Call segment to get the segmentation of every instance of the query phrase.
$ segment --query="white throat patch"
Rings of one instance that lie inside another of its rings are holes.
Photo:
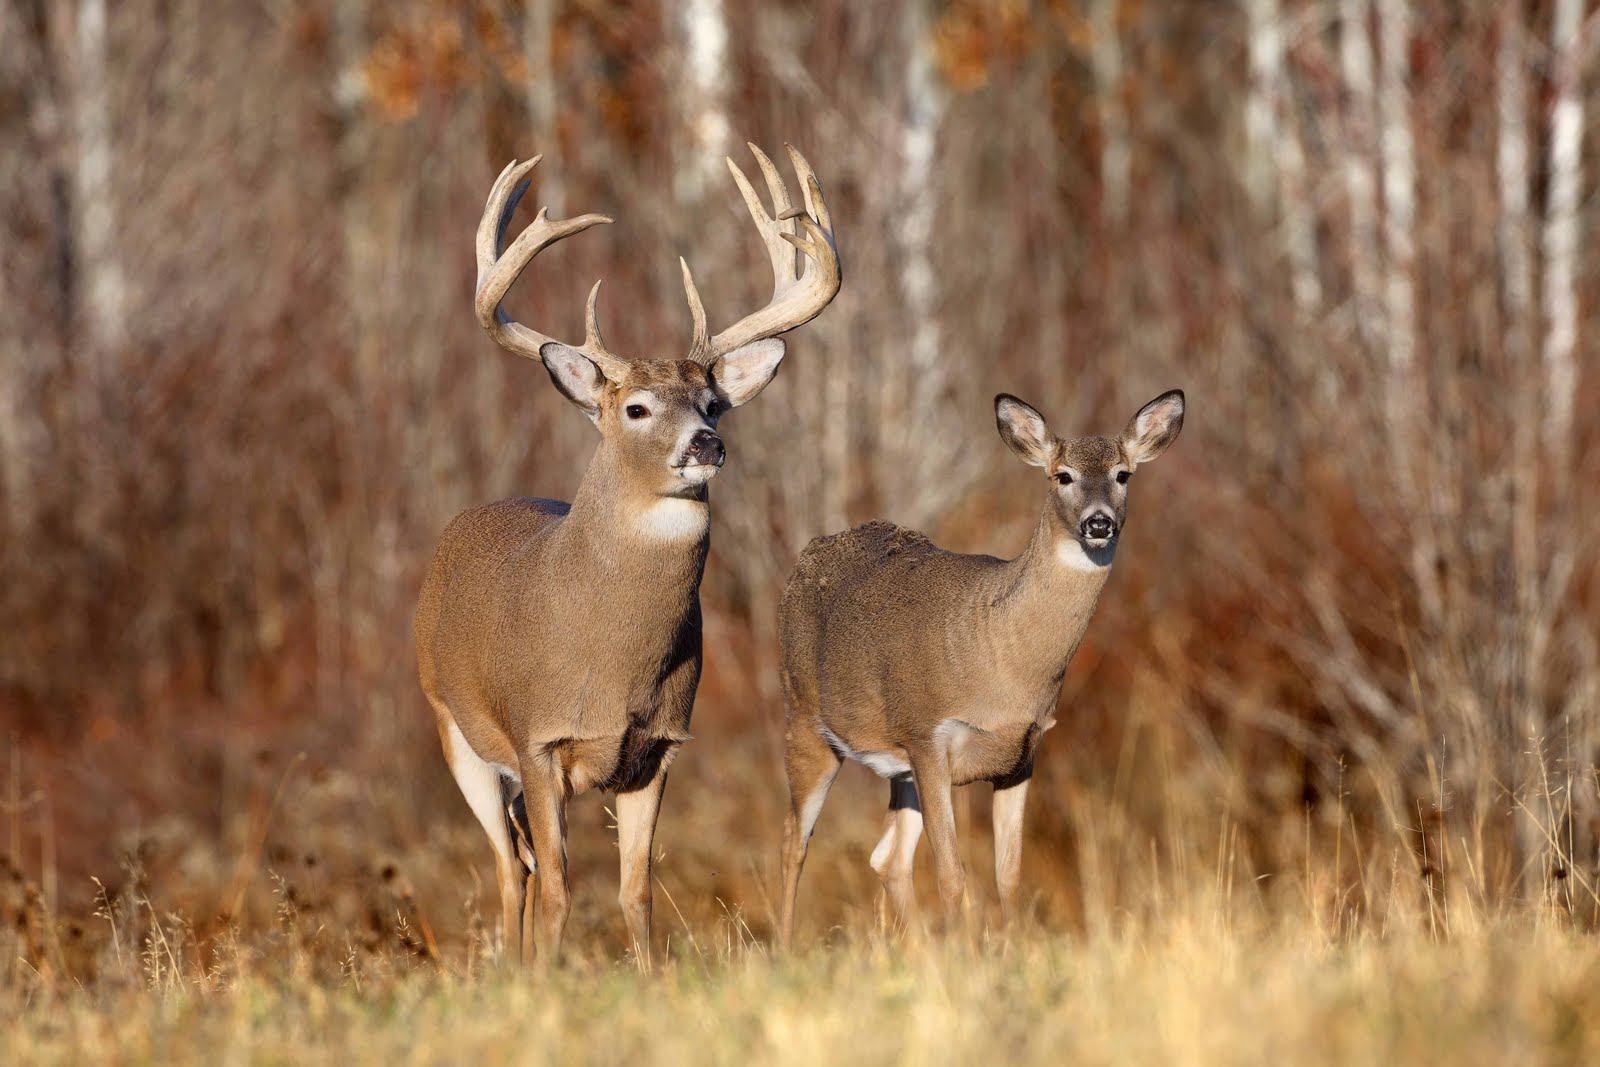
[[[697,539],[705,535],[709,524],[709,505],[704,501],[688,498],[662,497],[643,510],[636,519],[639,532],[646,537],[664,540],[680,540]]]
[[[1058,560],[1070,569],[1086,572],[1099,572],[1109,568],[1116,552],[1114,544],[1104,549],[1089,551],[1074,537],[1063,537],[1058,540],[1056,546],[1056,555]]]

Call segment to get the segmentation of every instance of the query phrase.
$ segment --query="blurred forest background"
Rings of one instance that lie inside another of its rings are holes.
[[[622,354],[678,356],[689,336],[675,256],[693,264],[716,329],[764,301],[770,275],[722,160],[794,142],[817,167],[837,224],[845,288],[818,320],[796,332],[776,383],[728,422],[731,461],[716,484],[704,679],[690,745],[667,792],[658,875],[683,916],[735,909],[766,932],[784,804],[774,611],[784,575],[807,539],[875,516],[921,527],[955,550],[1015,554],[1036,521],[1040,484],[996,439],[989,398],[1010,390],[1040,407],[1058,433],[1115,432],[1143,401],[1175,385],[1190,399],[1184,437],[1137,484],[1119,564],[1075,663],[1035,782],[1024,881],[1041,915],[1069,926],[1154,907],[1150,884],[1221,879],[1272,907],[1309,904],[1339,926],[1391,908],[1547,902],[1594,921],[1600,743],[1600,434],[1592,353],[1600,285],[1597,18],[1582,0],[1412,5],[1401,0],[754,2],[739,0],[259,0],[2,0],[0,10],[0,780],[13,895],[45,917],[140,887],[204,922],[269,911],[286,891],[372,937],[459,938],[492,893],[489,850],[446,773],[413,665],[408,621],[426,558],[451,515],[491,498],[572,493],[595,437],[534,366],[497,349],[474,323],[472,235],[490,182],[509,159],[545,153],[529,202],[619,219],[545,253],[508,299],[513,316],[577,338],[586,286],[603,276],[606,339]],[[812,927],[870,912],[883,787],[855,768],[823,816],[801,904]],[[575,931],[621,944],[612,840],[600,797],[573,811]],[[975,894],[986,893],[986,796],[974,789],[961,814]]]

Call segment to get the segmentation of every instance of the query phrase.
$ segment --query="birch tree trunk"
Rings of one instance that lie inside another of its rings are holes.
[[[1110,228],[1121,230],[1128,221],[1131,160],[1130,130],[1122,91],[1123,77],[1123,60],[1116,14],[1117,0],[1093,0],[1089,15],[1092,35],[1091,65],[1095,84],[1095,95],[1102,135],[1100,174],[1103,216]]]
[[[1529,181],[1529,135],[1523,28],[1518,8],[1508,5],[1499,14],[1496,60],[1496,100],[1498,114],[1496,172],[1499,195],[1499,243],[1503,308],[1503,342],[1509,379],[1515,390],[1510,431],[1512,447],[1510,493],[1503,496],[1505,513],[1499,522],[1511,545],[1517,605],[1508,647],[1523,649],[1512,677],[1506,680],[1518,736],[1527,736],[1534,727],[1527,706],[1535,667],[1524,646],[1539,611],[1538,582],[1539,480],[1528,473],[1538,471],[1538,436],[1541,384],[1532,347],[1533,277],[1530,243]]]
[[[77,206],[77,243],[85,332],[97,356],[101,373],[124,336],[125,285],[117,252],[114,196],[111,179],[114,164],[107,79],[107,12],[105,0],[79,0],[75,42],[77,87],[73,102],[73,124],[78,150],[78,164],[74,171],[74,201]]]
[[[1577,269],[1584,113],[1581,76],[1584,46],[1583,0],[1555,0],[1550,49],[1555,60],[1554,93],[1548,156],[1549,196],[1542,237],[1544,334],[1543,338],[1545,462],[1550,474],[1552,516],[1548,536],[1560,538],[1544,549],[1550,560],[1537,602],[1529,654],[1532,685],[1538,684],[1556,622],[1553,607],[1564,601],[1576,548],[1568,532],[1569,496],[1573,491],[1574,443],[1573,427],[1574,399],[1580,381],[1576,359],[1578,323]],[[1558,844],[1551,865],[1572,863],[1573,804],[1592,806],[1592,782],[1575,797],[1572,761],[1562,759],[1547,767],[1550,796],[1546,807],[1553,810],[1564,799],[1568,805],[1553,818],[1547,830]],[[1552,884],[1571,907],[1571,887],[1563,882]],[[1559,726],[1569,737],[1576,723],[1564,712]],[[1591,740],[1579,731],[1579,744]]]
[[[729,150],[731,125],[728,117],[727,74],[728,27],[722,0],[685,0],[679,15],[684,51],[683,126],[689,135],[683,158],[677,169],[677,191],[681,200],[698,204],[708,187],[723,171],[723,160]]]
[[[1246,129],[1251,148],[1247,181],[1258,212],[1266,220],[1282,219],[1285,245],[1291,272],[1291,286],[1296,308],[1303,313],[1313,312],[1322,299],[1317,271],[1314,223],[1306,195],[1306,168],[1299,127],[1290,98],[1284,64],[1285,43],[1283,15],[1278,0],[1248,0],[1250,80],[1246,106]]]
[[[934,473],[948,460],[939,444],[947,438],[923,432],[945,388],[939,315],[939,290],[934,241],[938,196],[934,159],[945,108],[944,92],[937,82],[930,48],[927,0],[917,0],[904,8],[903,30],[906,52],[903,119],[900,134],[900,207],[894,240],[901,253],[900,281],[909,336],[908,385],[899,398],[898,424],[905,439],[895,454],[902,469],[883,483],[894,488],[892,498],[903,520],[920,526],[934,518],[941,503],[932,487],[944,478]]]
[[[1383,234],[1385,259],[1384,302],[1386,322],[1384,345],[1386,355],[1385,416],[1401,499],[1408,502],[1412,578],[1417,587],[1425,632],[1436,633],[1444,605],[1436,571],[1437,546],[1433,527],[1434,501],[1422,468],[1428,440],[1420,413],[1428,398],[1416,368],[1415,253],[1416,177],[1409,83],[1410,10],[1408,0],[1379,0],[1377,9],[1380,52],[1378,99],[1384,216]]]
[[[1539,735],[1539,717],[1533,703],[1539,675],[1545,623],[1540,596],[1539,513],[1538,444],[1542,387],[1532,342],[1533,278],[1530,236],[1527,95],[1522,21],[1516,6],[1506,5],[1498,21],[1495,88],[1497,109],[1496,174],[1499,191],[1499,242],[1506,368],[1512,387],[1510,493],[1503,496],[1505,512],[1499,522],[1511,546],[1516,608],[1503,623],[1507,677],[1502,680],[1506,714],[1495,735],[1500,755],[1493,770],[1517,796],[1525,793],[1525,783],[1537,782],[1537,768],[1528,768],[1522,754],[1529,740]],[[1516,809],[1511,830],[1512,870],[1524,872],[1530,889],[1536,891],[1543,878],[1531,860],[1543,850],[1542,828],[1524,807]],[[1484,799],[1503,807],[1503,797],[1493,796]]]
[[[1348,101],[1344,113],[1343,175],[1349,214],[1351,275],[1356,333],[1369,350],[1376,350],[1384,333],[1378,298],[1378,245],[1374,166],[1376,158],[1374,143],[1375,98],[1372,49],[1369,21],[1371,0],[1341,0],[1340,68]]]
[[[1584,109],[1581,91],[1581,28],[1584,0],[1556,0],[1551,45],[1555,60],[1555,98],[1551,122],[1548,165],[1550,179],[1548,207],[1544,223],[1542,246],[1544,261],[1543,296],[1545,322],[1542,352],[1547,392],[1545,408],[1546,452],[1556,501],[1564,498],[1571,476],[1573,402],[1578,380],[1575,359],[1577,335],[1577,303],[1576,270]]]
[[[1282,74],[1282,27],[1278,0],[1247,0],[1248,31],[1248,48],[1250,76],[1246,99],[1245,122],[1248,149],[1246,185],[1255,209],[1265,218],[1273,216],[1277,186],[1277,166],[1274,158],[1278,142],[1277,101]]]
[[[558,84],[553,39],[555,16],[555,0],[530,0],[523,27],[523,49],[529,63],[529,79],[527,89],[527,104],[532,127],[532,147],[529,153],[553,155],[558,152]],[[540,200],[554,218],[565,217],[565,201],[561,166],[546,166],[540,177]]]

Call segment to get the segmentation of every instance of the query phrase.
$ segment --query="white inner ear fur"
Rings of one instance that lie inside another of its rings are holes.
[[[598,366],[577,350],[557,342],[548,342],[540,348],[540,357],[558,389],[593,421],[598,421],[600,400],[604,387],[605,379]]]
[[[711,370],[712,379],[731,405],[737,407],[754,398],[773,378],[785,353],[785,344],[781,339],[770,338],[756,341],[731,351],[716,361]]]
[[[1180,425],[1185,410],[1183,400],[1176,395],[1157,402],[1153,402],[1137,413],[1123,437],[1133,465],[1150,461],[1160,454],[1177,434],[1170,429],[1175,422]]]
[[[1026,462],[1034,466],[1045,467],[1049,465],[1052,447],[1051,436],[1042,415],[1023,402],[1009,397],[998,401],[996,410],[997,418],[1003,429],[1002,435],[1008,446]]]

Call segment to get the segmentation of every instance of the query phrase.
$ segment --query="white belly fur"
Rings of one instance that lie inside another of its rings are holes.
[[[879,752],[858,752],[852,749],[824,724],[821,728],[825,737],[833,748],[848,758],[862,764],[883,778],[890,778],[911,772],[910,764],[899,753]]]

